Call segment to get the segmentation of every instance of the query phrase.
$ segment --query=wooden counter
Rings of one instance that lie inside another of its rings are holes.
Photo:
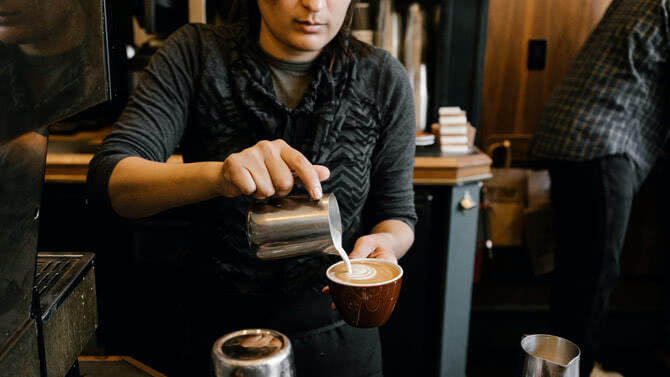
[[[462,156],[456,155],[442,155],[436,147],[422,147],[417,149],[414,167],[414,177],[413,181],[415,185],[451,185],[487,179],[491,177],[491,160],[487,155],[476,149],[470,154]],[[89,163],[94,153],[109,129],[104,129],[99,131],[89,132],[81,132],[75,135],[49,135],[45,177],[46,183],[85,183]],[[167,161],[171,163],[179,163],[183,162],[181,155],[174,155]]]
[[[93,153],[47,153],[45,176],[45,183],[78,183],[85,184],[86,178],[89,163],[93,157]],[[180,155],[170,156],[169,163],[183,163],[182,158]]]

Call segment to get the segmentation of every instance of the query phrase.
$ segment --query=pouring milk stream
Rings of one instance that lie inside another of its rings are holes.
[[[352,265],[351,261],[342,246],[342,235],[340,229],[335,229],[332,233],[333,242],[335,248],[347,267],[348,279],[355,280],[363,280],[371,278],[376,275],[376,271],[373,267],[366,265],[360,264],[356,264]]]

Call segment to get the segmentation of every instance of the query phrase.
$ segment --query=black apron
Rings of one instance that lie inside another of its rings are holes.
[[[211,348],[216,339],[230,332],[247,328],[267,328],[281,332],[289,337],[294,353],[296,371],[297,377],[382,377],[382,367],[381,350],[378,329],[358,329],[345,324],[337,311],[331,308],[331,299],[323,294],[312,290],[306,290],[288,295],[234,295],[218,293],[214,286],[210,285],[188,295],[186,309],[188,321],[188,335],[178,375],[189,376],[211,376]]]

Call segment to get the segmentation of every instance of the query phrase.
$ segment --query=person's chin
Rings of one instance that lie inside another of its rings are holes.
[[[30,43],[32,39],[29,33],[24,32],[20,27],[16,26],[6,26],[0,25],[0,43],[9,44],[23,44]]]
[[[17,35],[7,28],[0,26],[0,43],[7,44],[19,44],[21,41],[20,35]]]
[[[294,47],[298,50],[306,52],[310,52],[319,51],[323,49],[327,45],[329,41],[328,39],[322,36],[318,36],[307,36],[302,38],[294,43]]]

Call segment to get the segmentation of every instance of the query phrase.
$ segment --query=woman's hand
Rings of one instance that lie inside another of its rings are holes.
[[[356,242],[353,250],[349,255],[350,259],[361,258],[375,258],[387,260],[397,263],[398,261],[394,247],[394,238],[392,234],[388,233],[373,233],[359,238]]]
[[[356,242],[353,250],[349,256],[351,259],[358,258],[375,258],[388,260],[397,263],[399,258],[403,256],[412,245],[414,238],[414,232],[408,225],[399,220],[389,219],[381,222],[374,226],[370,234],[359,238]]]
[[[322,195],[321,181],[326,180],[330,173],[328,168],[324,166],[311,164],[305,156],[282,140],[278,139],[273,141],[264,140],[238,153],[231,154],[223,163],[220,191],[221,195],[230,198],[242,195],[250,195],[258,199],[262,199],[273,196],[285,196],[291,191],[297,179],[305,185],[312,199],[320,199]]]

